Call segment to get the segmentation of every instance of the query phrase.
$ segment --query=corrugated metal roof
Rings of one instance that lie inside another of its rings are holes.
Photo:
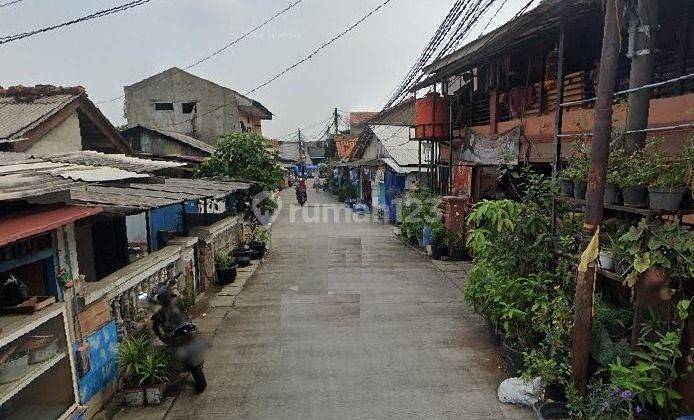
[[[129,212],[145,211],[150,209],[183,203],[184,199],[176,199],[128,194],[127,188],[115,188],[116,191],[108,191],[112,189],[93,191],[86,188],[74,188],[70,190],[70,198],[72,202],[77,203],[102,205],[108,210],[120,209]]]
[[[69,163],[70,158],[52,160],[52,157],[38,158],[25,153],[0,152],[0,200],[8,200],[19,199],[67,190],[79,185],[76,181],[85,182],[99,182],[146,178],[150,175],[110,166],[98,165],[87,165],[76,163]],[[140,170],[148,168],[160,168],[161,166],[159,162],[133,158],[127,158],[128,165],[123,164],[120,166],[129,166]],[[107,159],[111,162],[116,163],[122,162],[122,155],[115,155],[116,159]],[[86,155],[99,158],[109,155],[99,154],[93,155]],[[138,164],[132,164],[132,159],[136,160]]]
[[[157,133],[161,135],[169,138],[204,152],[211,154],[215,152],[216,147],[194,138],[190,136],[184,134],[171,131],[162,130],[157,128],[141,126],[138,126],[139,128]]]
[[[108,166],[134,172],[142,173],[153,172],[159,170],[185,166],[185,163],[164,161],[159,161],[127,156],[123,154],[109,154],[87,150],[82,151],[76,151],[62,154],[40,155],[39,158],[53,162],[61,162],[81,165],[98,166]]]
[[[252,184],[234,181],[225,181],[206,178],[191,179],[167,178],[164,184],[130,184],[132,188],[137,188],[162,191],[179,192],[195,191],[196,193],[201,194],[208,198],[222,198],[228,196],[236,191],[248,189]]]
[[[101,212],[101,208],[95,207],[61,206],[61,207],[51,207],[47,208],[43,207],[24,211],[20,213],[8,215],[0,217],[0,226],[2,226],[2,230],[0,230],[0,247],[21,239],[30,237],[65,225],[76,220],[82,219]]]
[[[51,116],[59,111],[79,97],[79,95],[63,94],[56,94],[37,98],[31,101],[23,101],[13,96],[0,97],[0,143],[8,140],[21,138],[26,132],[34,128]]]
[[[370,128],[385,148],[389,156],[400,166],[407,166],[418,165],[419,161],[419,146],[417,142],[413,141],[409,138],[409,126],[372,125]]]

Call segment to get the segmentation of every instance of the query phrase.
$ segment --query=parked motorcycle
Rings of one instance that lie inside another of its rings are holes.
[[[203,370],[204,358],[204,352],[207,344],[197,336],[197,327],[183,312],[181,299],[174,287],[179,275],[170,280],[157,284],[150,293],[142,293],[139,297],[140,301],[160,306],[151,318],[153,322],[152,329],[159,339],[168,346],[174,361],[178,363],[179,367],[191,373],[195,384],[195,391],[199,393],[203,392],[207,385]]]

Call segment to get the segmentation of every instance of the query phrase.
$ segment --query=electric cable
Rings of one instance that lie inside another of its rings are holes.
[[[0,8],[8,7],[9,6],[23,2],[25,0],[15,0],[11,1],[0,4]]]
[[[261,29],[265,26],[303,1],[304,0],[296,0],[285,8],[277,12],[272,16],[241,35],[232,41],[226,44],[220,48],[209,54],[184,67],[183,70],[188,70],[205,62],[220,54],[243,40],[255,32]],[[98,102],[96,102],[97,105],[115,101],[124,98],[125,94],[111,99]],[[137,87],[135,91],[139,90],[149,85],[145,83]]]
[[[140,6],[150,2],[151,0],[135,0],[130,2],[119,5],[112,8],[106,9],[78,18],[66,22],[26,32],[0,37],[0,45],[16,41],[39,34],[51,31],[79,23],[98,18],[122,12],[126,10]]]
[[[245,93],[245,95],[249,95],[268,85],[302,64],[309,60],[321,51],[354,29],[386,5],[392,1],[390,0],[385,0],[349,27],[328,41],[324,43],[299,61],[286,68],[271,78]],[[198,118],[228,106],[232,103],[226,103],[195,116]],[[192,120],[190,119],[180,122],[158,127],[158,128],[162,128],[172,127],[189,122]]]

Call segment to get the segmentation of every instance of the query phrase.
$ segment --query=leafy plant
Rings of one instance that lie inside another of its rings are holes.
[[[141,336],[124,340],[119,346],[118,353],[118,360],[119,366],[126,380],[132,384],[137,383],[137,379],[136,379],[140,365],[150,351],[150,344],[146,337]]]
[[[254,230],[253,235],[253,240],[259,242],[265,243],[268,247],[271,243],[271,233],[268,229],[260,227],[258,227]]]
[[[436,222],[430,224],[429,226],[431,230],[431,237],[432,243],[437,244],[442,244],[445,242],[446,232],[445,226],[441,220],[437,220]]]
[[[677,305],[677,313],[678,321],[674,330],[665,332],[655,331],[655,339],[651,339],[642,334],[638,349],[631,352],[632,364],[624,364],[619,357],[615,363],[609,365],[612,384],[618,389],[627,390],[634,393],[643,406],[656,406],[672,414],[676,409],[675,403],[682,397],[673,387],[678,376],[676,365],[681,356],[680,345],[685,324],[688,317],[692,299],[679,301]]]
[[[160,350],[150,349],[150,350],[137,366],[136,372],[139,379],[139,386],[153,386],[165,383],[169,380],[170,364],[170,360],[168,354]]]
[[[233,133],[217,137],[217,149],[212,156],[201,165],[197,172],[197,176],[208,177],[228,177],[252,181],[259,184],[262,190],[275,190],[283,178],[284,172],[277,162],[277,152],[270,148],[268,142],[261,135],[253,133]]]
[[[216,269],[223,270],[229,269],[232,265],[234,261],[233,257],[227,252],[221,251],[217,251],[215,254],[215,265]]]
[[[278,202],[274,199],[269,196],[259,202],[257,207],[261,212],[263,214],[272,214],[276,211],[279,206]]]
[[[574,152],[567,162],[563,169],[559,173],[559,179],[575,180],[587,180],[589,169],[589,159],[587,153],[584,149],[579,147]]]
[[[663,269],[666,274],[677,277],[691,277],[694,273],[694,233],[673,222],[656,221],[649,225],[643,218],[637,226],[633,226],[623,235],[619,239],[625,248],[626,255],[631,259],[631,266],[625,274],[625,283],[633,285],[639,275],[654,267]]]

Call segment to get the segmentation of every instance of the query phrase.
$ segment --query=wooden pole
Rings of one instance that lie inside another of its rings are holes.
[[[560,169],[561,159],[561,138],[563,118],[563,108],[560,106],[563,101],[564,93],[564,60],[565,32],[564,25],[562,22],[559,29],[558,43],[556,87],[557,91],[556,99],[555,120],[554,152],[553,173],[555,177]]]
[[[584,246],[595,233],[602,219],[604,188],[612,124],[612,106],[615,88],[616,74],[620,48],[620,25],[623,7],[622,0],[608,0],[605,4],[605,17],[599,78],[595,111],[594,135],[591,147],[590,166],[586,199],[586,214],[583,228]],[[575,300],[575,319],[572,352],[572,377],[575,388],[582,395],[586,395],[589,355],[589,349],[591,344],[593,296],[595,277],[595,264],[591,261],[586,271],[577,270]]]

